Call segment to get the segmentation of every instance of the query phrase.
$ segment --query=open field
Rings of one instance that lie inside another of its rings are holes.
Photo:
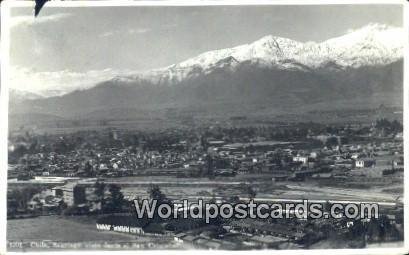
[[[110,231],[98,231],[95,226],[96,216],[73,216],[69,217],[57,216],[43,216],[35,218],[11,220],[7,221],[7,242],[17,244],[24,243],[30,246],[27,250],[41,250],[41,246],[55,242],[65,249],[71,247],[77,249],[75,245],[80,245],[81,249],[105,248],[114,249],[130,249],[141,248],[143,249],[152,247],[156,244],[161,243],[159,247],[170,249],[176,248],[181,249],[190,248],[186,245],[180,246],[165,238],[150,236],[138,236]],[[21,251],[22,248],[18,247],[10,248],[10,250]],[[26,246],[23,250],[26,250]],[[47,246],[48,251],[50,250]]]
[[[7,225],[7,240],[51,240],[58,241],[62,240],[70,242],[81,241],[93,241],[116,240],[135,240],[134,236],[113,232],[102,232],[97,230],[95,226],[95,221],[91,218],[89,218],[88,222],[83,220],[79,221],[74,217],[45,216],[35,218],[12,220],[8,220]]]

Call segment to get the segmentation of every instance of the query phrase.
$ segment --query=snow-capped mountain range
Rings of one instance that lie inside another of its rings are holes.
[[[226,49],[209,51],[174,65],[145,72],[138,72],[109,78],[86,89],[73,91],[61,96],[42,98],[29,98],[29,102],[11,101],[11,112],[17,114],[26,114],[39,113],[68,118],[86,118],[105,119],[119,114],[124,118],[134,119],[136,113],[144,114],[151,111],[166,112],[168,108],[183,112],[193,112],[197,115],[262,114],[292,113],[310,110],[353,108],[370,109],[376,108],[380,105],[402,107],[403,81],[403,52],[405,37],[404,29],[376,24],[371,24],[360,29],[350,32],[345,35],[318,43],[314,42],[303,43],[281,37],[267,36],[252,43]]]
[[[262,66],[283,69],[294,69],[307,71],[331,67],[342,69],[368,66],[385,65],[396,61],[403,57],[404,33],[403,28],[377,24],[370,24],[360,29],[351,31],[347,34],[318,43],[314,42],[308,42],[304,43],[285,38],[269,35],[262,38],[252,43],[224,49],[209,51],[179,63],[167,67],[125,76],[116,76],[114,80],[134,82],[136,80],[145,80],[155,83],[179,82],[184,79],[193,77],[197,75],[210,72],[215,68],[228,67],[233,71],[240,63],[249,62]]]

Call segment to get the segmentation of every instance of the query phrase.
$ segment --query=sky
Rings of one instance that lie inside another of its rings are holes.
[[[303,42],[310,41],[318,42],[345,34],[348,30],[360,28],[372,22],[394,26],[402,26],[402,7],[398,5],[366,5],[258,6],[146,7],[137,6],[131,7],[72,7],[68,8],[50,7],[46,5],[36,19],[32,18],[33,9],[18,7],[12,8],[10,57],[12,69],[11,87],[42,94],[60,93],[59,90],[67,91],[79,88],[86,88],[117,75],[163,67],[182,61],[206,51],[230,47],[252,42],[266,35],[280,36]]]

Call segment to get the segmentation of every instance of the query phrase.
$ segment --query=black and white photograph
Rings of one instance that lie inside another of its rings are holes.
[[[405,1],[351,1],[347,2],[293,1],[164,1],[3,1],[1,8],[1,106],[1,165],[3,169],[5,248],[8,252],[109,251],[185,251],[189,250],[279,252],[284,250],[349,254],[404,254],[409,251],[405,237],[404,208],[407,204],[404,186],[404,116],[407,112],[404,59],[408,49],[408,32]]]

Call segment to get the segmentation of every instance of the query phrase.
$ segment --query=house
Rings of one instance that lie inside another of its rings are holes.
[[[195,236],[190,234],[189,234],[185,235],[185,236],[181,238],[184,242],[188,242],[193,243],[198,237]]]
[[[174,236],[174,241],[181,243],[183,243],[183,236],[184,238],[187,234],[182,232],[177,234]]]
[[[355,167],[357,168],[372,167],[376,165],[376,160],[371,158],[364,158],[362,159],[357,159],[355,162]]]
[[[395,224],[396,222],[396,216],[393,214],[389,214],[385,216],[389,219],[389,220],[391,224]]]
[[[301,162],[302,164],[306,164],[308,161],[308,157],[304,156],[294,156],[293,158],[293,162]]]
[[[33,201],[29,201],[27,204],[27,209],[33,211],[35,211],[41,209],[41,204],[39,202],[35,201],[31,200]]]
[[[234,232],[249,233],[255,235],[262,235],[266,236],[269,235],[282,238],[294,240],[300,240],[304,238],[305,234],[296,232],[292,230],[290,226],[279,224],[275,224],[252,220],[247,218],[247,219],[234,220],[229,223],[231,227],[230,232]]]
[[[249,168],[245,167],[241,167],[237,170],[237,174],[247,174],[251,172]]]
[[[80,204],[85,202],[86,192],[85,187],[75,182],[71,182],[61,186],[59,186],[52,188],[53,194],[56,197],[61,197],[65,203],[69,206]]]
[[[104,231],[110,231],[141,235],[144,234],[143,228],[148,224],[146,219],[139,219],[133,216],[119,216],[111,215],[105,217],[99,218],[96,223],[96,229]]]

